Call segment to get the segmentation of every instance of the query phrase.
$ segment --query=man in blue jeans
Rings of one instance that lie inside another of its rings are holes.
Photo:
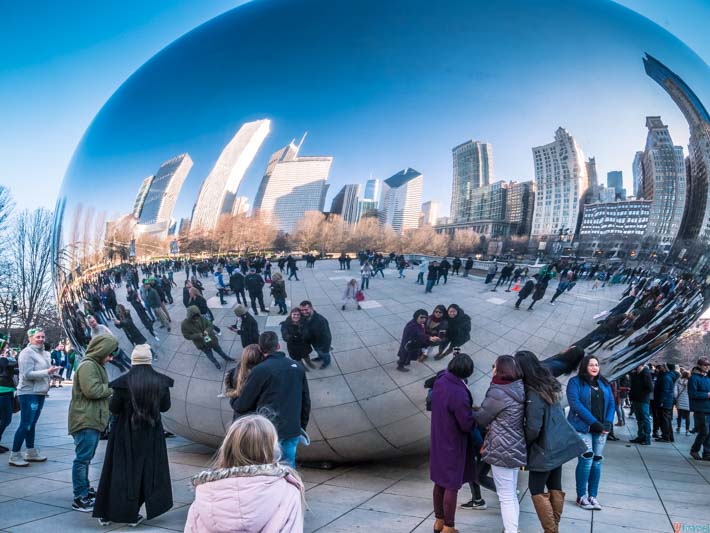
[[[283,461],[295,468],[295,461],[297,446],[301,435],[307,426],[310,414],[310,396],[305,371],[302,365],[288,358],[281,352],[278,337],[274,331],[266,331],[259,336],[259,347],[265,360],[253,369],[244,385],[240,396],[230,401],[236,417],[251,413],[258,413],[270,419],[277,429]]]
[[[650,371],[643,363],[631,372],[629,381],[630,385],[629,397],[632,407],[632,411],[637,421],[637,437],[629,442],[643,445],[651,445],[650,398],[654,387]]]
[[[329,326],[329,322],[325,317],[314,310],[311,302],[307,300],[303,300],[299,305],[300,310],[306,321],[305,327],[306,333],[306,341],[309,342],[318,355],[312,361],[322,361],[321,369],[327,368],[331,363],[331,352],[332,335]]]
[[[112,394],[105,366],[112,354],[118,350],[118,343],[114,336],[106,335],[98,335],[91,339],[84,357],[74,374],[71,400],[68,413],[68,422],[69,434],[74,438],[75,454],[72,470],[73,500],[72,509],[82,512],[93,512],[95,492],[89,485],[89,466],[99,442],[101,432],[106,429],[109,417],[109,398]]]

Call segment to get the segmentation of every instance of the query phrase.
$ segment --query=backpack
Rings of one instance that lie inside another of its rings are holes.
[[[424,386],[427,390],[427,393],[425,401],[425,405],[426,411],[431,412],[432,408],[432,398],[433,388],[434,384],[439,377],[444,373],[444,370],[440,370],[436,375],[429,378],[424,382]]]

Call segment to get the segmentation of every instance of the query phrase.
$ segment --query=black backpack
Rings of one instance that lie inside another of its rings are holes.
[[[445,372],[442,370],[435,375],[429,378],[424,382],[424,386],[427,390],[426,400],[425,401],[425,405],[426,411],[432,411],[432,396],[433,388],[434,384],[439,377]]]

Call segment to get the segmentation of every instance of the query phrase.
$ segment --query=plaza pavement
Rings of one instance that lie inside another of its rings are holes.
[[[432,295],[423,295],[423,288],[413,284],[417,272],[408,271],[405,280],[396,280],[396,271],[387,270],[387,279],[372,280],[367,300],[379,305],[365,310],[340,312],[339,301],[348,273],[339,273],[335,262],[318,263],[316,271],[298,271],[304,282],[293,282],[286,287],[295,301],[309,297],[332,318],[337,312],[345,324],[363,314],[378,323],[383,320],[390,339],[381,339],[394,344],[405,322],[417,307],[431,308],[438,303],[459,303],[473,319],[472,343],[466,347],[476,362],[480,385],[474,389],[474,399],[480,402],[495,354],[510,352],[522,343],[542,355],[551,355],[588,331],[592,316],[600,310],[612,306],[618,297],[619,287],[593,291],[584,281],[573,291],[562,296],[555,307],[539,302],[533,312],[511,310],[515,293],[491,293],[478,277],[470,280],[450,278],[449,284],[436,286]],[[678,433],[676,443],[641,447],[622,442],[607,443],[599,498],[605,510],[597,512],[583,511],[574,505],[574,460],[564,467],[563,484],[568,496],[560,531],[601,531],[608,532],[675,531],[673,523],[702,527],[710,524],[710,463],[694,461],[687,456],[692,438]],[[330,470],[300,469],[307,488],[306,531],[339,532],[372,530],[394,532],[429,532],[433,521],[427,456],[422,454],[374,463],[349,463]],[[22,469],[7,466],[5,454],[0,455],[0,531],[22,532],[71,531],[130,531],[134,529],[118,524],[102,529],[92,517],[71,510],[71,464],[74,454],[71,438],[66,435],[66,413],[70,397],[70,384],[61,389],[52,389],[37,427],[37,444],[50,460]],[[179,437],[168,440],[175,505],[171,511],[138,527],[138,531],[182,530],[189,504],[193,497],[189,478],[210,462],[214,449]],[[489,507],[486,511],[457,511],[457,528],[462,532],[502,530],[496,495],[482,490]],[[527,473],[522,473],[519,484],[521,503],[520,529],[525,533],[541,530],[527,491]],[[98,480],[105,446],[102,441],[92,466],[90,479]],[[19,416],[15,416],[1,442],[10,445]],[[627,442],[634,428],[632,420],[627,427],[617,428],[617,435]],[[236,347],[226,342],[229,332],[225,330],[222,342],[235,355]],[[467,487],[458,494],[460,503],[469,500]],[[175,291],[175,306],[181,307],[180,289]],[[263,330],[269,317],[259,316],[260,326]],[[316,371],[310,373],[309,380],[319,379]],[[225,305],[220,318],[227,320]],[[553,294],[554,282],[545,299]],[[212,291],[207,279],[208,294]]]

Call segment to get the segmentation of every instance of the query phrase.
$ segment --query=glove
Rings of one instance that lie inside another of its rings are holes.
[[[590,427],[590,432],[593,433],[601,433],[605,430],[603,424],[597,421],[595,421]]]

